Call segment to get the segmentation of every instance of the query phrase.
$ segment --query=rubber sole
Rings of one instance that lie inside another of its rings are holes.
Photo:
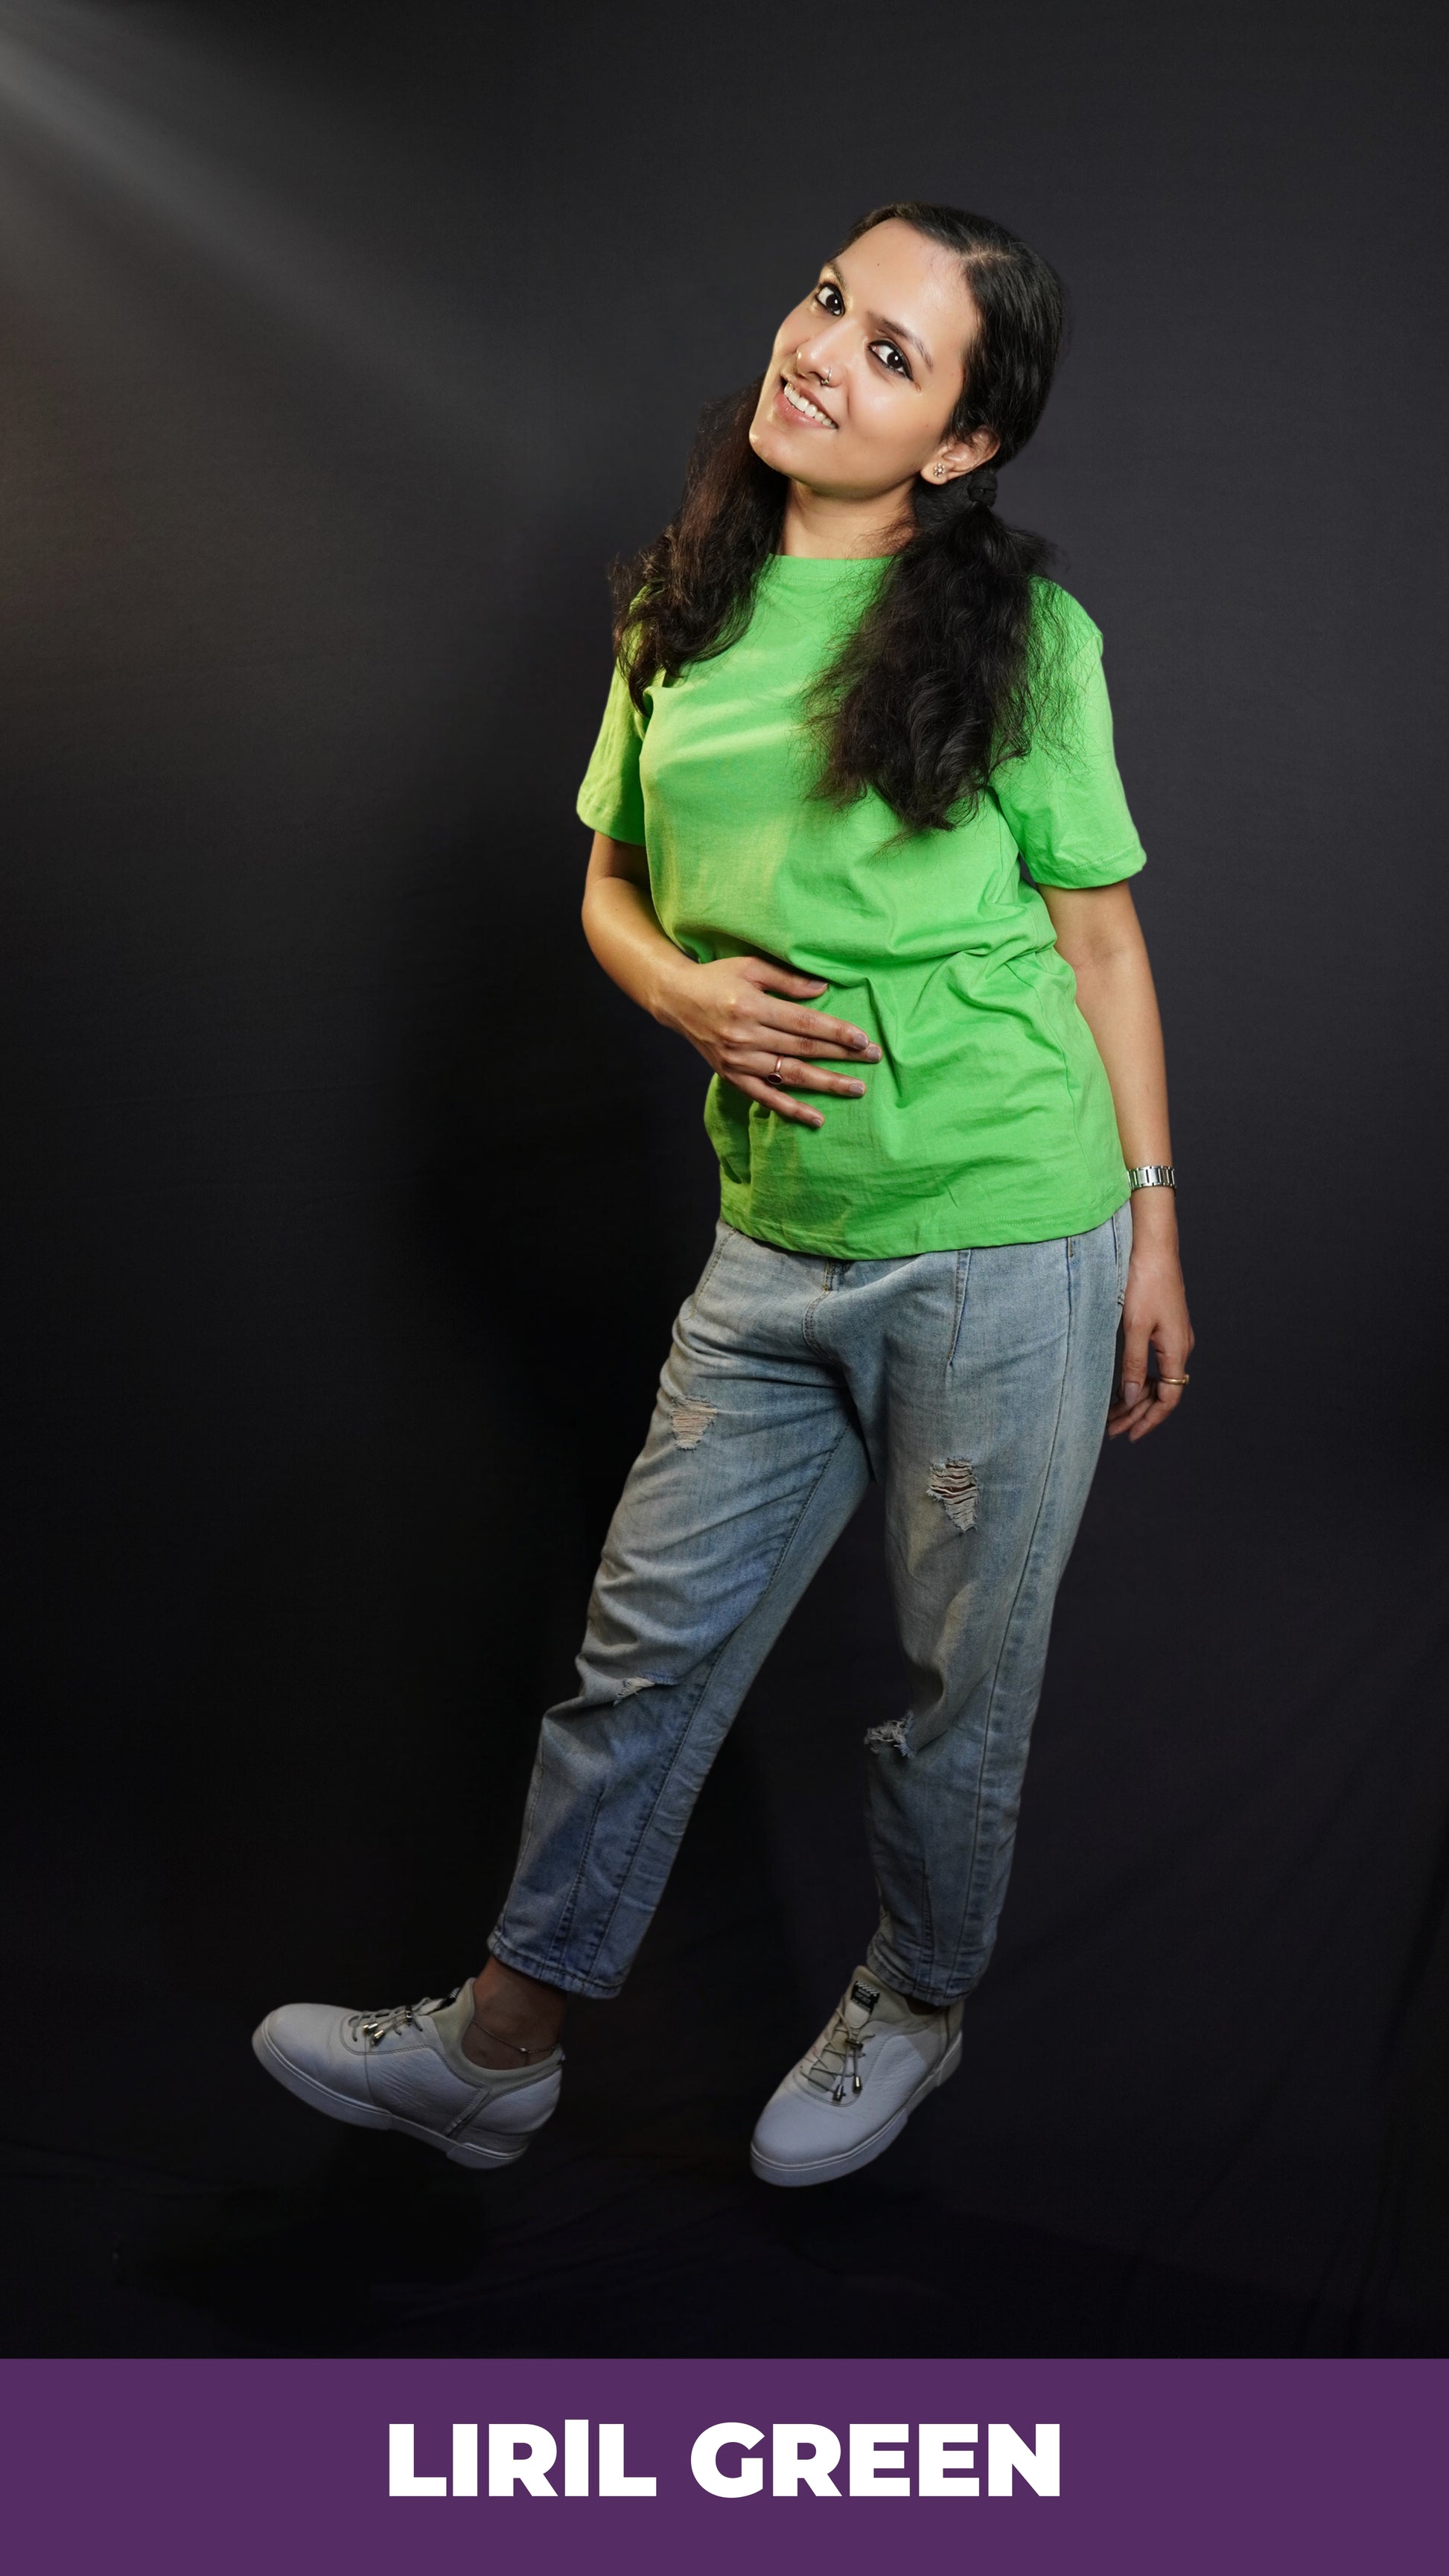
[[[840,2155],[803,2164],[784,2164],[761,2154],[752,2143],[750,2153],[751,2168],[757,2178],[777,2187],[808,2187],[841,2178],[873,2161],[893,2142],[916,2107],[958,2070],[963,2045],[959,2031],[936,2069],[924,2077],[914,2091],[882,2127]]]
[[[527,2138],[500,2148],[467,2141],[454,2142],[443,2134],[380,2108],[337,2093],[293,2065],[276,2047],[262,2024],[252,2036],[253,2051],[264,2070],[301,2102],[347,2125],[374,2130],[392,2130],[440,2150],[451,2160],[467,2167],[491,2169],[516,2163],[531,2141]]]

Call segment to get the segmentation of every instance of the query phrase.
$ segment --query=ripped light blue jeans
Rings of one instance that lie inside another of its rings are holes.
[[[618,1993],[657,1905],[699,1789],[757,1669],[874,1476],[885,1487],[887,1571],[910,1680],[909,1704],[870,1729],[865,1820],[882,1909],[867,1964],[891,1986],[940,2006],[969,1992],[984,1972],[1001,1912],[1054,1601],[1102,1445],[1131,1237],[1129,1205],[1088,1233],[1038,1243],[846,1262],[777,1249],[721,1224],[703,1277],[679,1314],[650,1429],[607,1533],[578,1664],[580,1693],[544,1716],[514,1881],[489,1946],[505,1964],[570,1992],[605,1998]]]

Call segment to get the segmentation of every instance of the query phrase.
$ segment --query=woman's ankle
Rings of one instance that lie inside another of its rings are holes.
[[[463,2052],[476,2064],[491,2069],[518,2069],[547,2057],[556,2046],[567,2000],[565,1992],[514,1970],[491,1957],[473,1981],[473,2021],[462,2037]]]

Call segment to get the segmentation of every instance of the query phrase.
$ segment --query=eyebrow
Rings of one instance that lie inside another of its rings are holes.
[[[886,335],[908,342],[918,353],[927,367],[934,366],[929,351],[917,335],[906,326],[887,317],[874,313],[867,313],[866,318],[871,325]]]
[[[934,362],[928,349],[916,333],[900,323],[878,313],[867,311],[864,319],[876,330],[884,334],[904,341],[914,348],[927,368],[933,368]],[[842,283],[837,263],[828,263],[823,274],[833,275],[838,283]]]

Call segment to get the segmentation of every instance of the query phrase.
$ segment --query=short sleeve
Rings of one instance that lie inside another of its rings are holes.
[[[645,719],[632,701],[624,675],[616,665],[600,729],[578,796],[576,808],[581,819],[594,830],[619,841],[644,846],[646,837],[640,777],[640,757]]]
[[[1034,882],[1052,887],[1083,888],[1118,882],[1140,871],[1147,858],[1130,813],[1115,758],[1111,712],[1102,665],[1102,635],[1078,604],[1059,592],[1052,708],[1038,740],[1023,758],[1002,765],[990,787]]]

